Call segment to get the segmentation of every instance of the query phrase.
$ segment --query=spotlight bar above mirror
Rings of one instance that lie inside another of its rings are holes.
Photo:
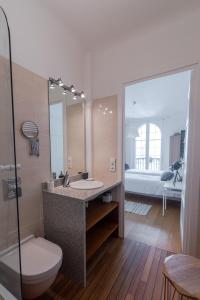
[[[76,91],[75,87],[72,84],[70,87],[65,85],[62,80],[61,78],[55,79],[50,77],[49,79],[50,87],[51,89],[55,88],[55,85],[57,85],[61,87],[62,89],[63,87],[63,94],[66,94],[66,91],[72,92],[74,95],[73,99],[75,100],[78,98],[76,97],[81,97],[83,100],[85,97],[85,95],[83,91],[80,92]]]

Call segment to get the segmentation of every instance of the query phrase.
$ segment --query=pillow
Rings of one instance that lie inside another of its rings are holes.
[[[126,162],[125,164],[125,171],[131,168],[129,166]]]
[[[161,181],[167,181],[171,180],[174,176],[174,173],[170,171],[166,171],[162,173],[161,176]]]

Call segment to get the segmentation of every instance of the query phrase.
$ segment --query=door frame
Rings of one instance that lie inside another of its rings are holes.
[[[198,228],[199,226],[199,213],[200,205],[199,201],[200,195],[200,154],[200,135],[198,132],[198,127],[200,131],[200,88],[199,84],[200,80],[200,67],[198,63],[194,64],[188,65],[151,76],[145,77],[123,84],[122,89],[121,114],[122,125],[121,136],[122,146],[120,150],[121,154],[121,161],[122,179],[124,185],[125,179],[125,172],[124,168],[125,162],[125,90],[127,86],[153,79],[186,71],[192,71],[190,85],[190,89],[188,123],[188,132],[187,130],[188,137],[186,137],[187,142],[186,144],[187,158],[185,164],[185,181],[183,193],[184,199],[181,204],[181,216],[180,220],[181,226],[181,244],[183,253],[198,256],[200,250],[198,247],[198,241],[200,236]],[[122,213],[124,217],[124,211]]]

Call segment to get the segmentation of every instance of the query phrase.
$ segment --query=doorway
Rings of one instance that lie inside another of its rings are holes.
[[[125,88],[125,121],[124,144],[125,212],[125,235],[130,238],[136,240],[173,252],[181,252],[181,229],[183,226],[183,219],[181,218],[185,194],[186,167],[187,157],[187,144],[189,113],[189,103],[192,69],[187,69],[149,79],[128,84]]]

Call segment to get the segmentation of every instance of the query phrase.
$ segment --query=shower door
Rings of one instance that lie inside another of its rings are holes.
[[[11,56],[10,43],[10,35],[7,20],[3,10],[0,7],[0,299],[21,299],[21,284],[20,265],[19,230],[17,187],[17,179],[16,164],[15,147],[14,124],[13,99],[12,86]],[[12,252],[9,250],[14,250],[14,255],[7,256]],[[4,263],[7,259],[8,264]]]

